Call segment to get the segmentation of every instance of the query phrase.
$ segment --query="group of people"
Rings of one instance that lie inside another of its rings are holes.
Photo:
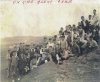
[[[90,52],[98,48],[99,41],[100,37],[100,30],[99,21],[96,12],[95,8],[93,11],[93,15],[89,15],[87,21],[84,16],[81,16],[81,20],[76,27],[76,25],[67,25],[65,28],[61,27],[59,32],[58,34],[53,36],[54,37],[44,37],[43,41],[39,44],[34,44],[30,45],[23,43],[18,44],[13,47],[13,48],[8,50],[8,57],[7,55],[8,63],[8,76],[13,78],[13,82],[15,81],[14,78],[18,76],[22,76],[26,74],[33,69],[33,68],[45,63],[52,61],[56,64],[63,64],[63,61],[71,57],[77,56],[78,57],[85,54]],[[17,79],[20,80],[20,78]]]

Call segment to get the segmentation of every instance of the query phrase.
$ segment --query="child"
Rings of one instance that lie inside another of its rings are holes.
[[[11,55],[12,53],[11,62],[12,60],[11,65],[11,74],[13,79],[12,82],[15,82],[15,78],[17,75],[17,69],[18,59],[17,52],[16,51],[12,51]]]

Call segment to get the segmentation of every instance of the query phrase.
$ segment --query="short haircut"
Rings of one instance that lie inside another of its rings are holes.
[[[96,9],[92,10],[95,11],[96,11]]]
[[[92,15],[89,15],[90,18]]]
[[[84,16],[81,16],[81,18],[84,18]]]
[[[90,36],[91,39],[93,39],[93,36]]]

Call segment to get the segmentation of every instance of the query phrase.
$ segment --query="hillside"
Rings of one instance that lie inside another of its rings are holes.
[[[20,81],[16,81],[19,82],[100,82],[100,46],[97,50],[93,51],[88,54],[85,54],[79,57],[72,57],[67,60],[64,61],[62,65],[57,65],[55,64],[51,61],[42,65],[38,66],[40,67],[35,68],[28,74],[22,77]],[[1,52],[1,80],[3,82],[11,82],[11,80],[7,78],[6,74],[7,62],[6,57],[8,46],[13,44],[16,43],[26,40],[29,42],[34,41],[38,42],[43,39],[42,38],[42,37],[35,38],[33,37],[26,37],[28,38],[24,37],[25,38],[19,37],[21,38],[18,37],[14,38],[8,38],[4,39],[5,41],[3,42],[7,45],[2,45]]]

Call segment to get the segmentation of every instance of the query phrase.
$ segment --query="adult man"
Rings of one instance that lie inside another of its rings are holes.
[[[96,49],[97,47],[98,49],[98,45],[96,41],[94,39],[93,41],[93,36],[90,36],[90,38],[88,42],[87,47],[88,52]]]
[[[92,20],[92,24],[94,27],[95,29],[96,25],[97,27],[99,23],[98,22],[98,17],[96,11],[96,9],[94,9],[93,12]]]
[[[46,48],[47,47],[47,43],[48,43],[47,37],[44,37],[43,42],[43,47]]]
[[[86,33],[87,31],[87,26],[86,21],[84,17],[85,16],[81,16],[81,24],[82,28]]]
[[[64,34],[64,30],[63,27],[61,27],[59,33],[61,33],[62,36]]]
[[[92,19],[92,15],[89,15],[88,17],[88,21],[91,26]]]
[[[92,15],[90,15],[88,16],[87,25],[88,28],[90,28],[87,30],[92,32],[93,28],[92,30]]]

